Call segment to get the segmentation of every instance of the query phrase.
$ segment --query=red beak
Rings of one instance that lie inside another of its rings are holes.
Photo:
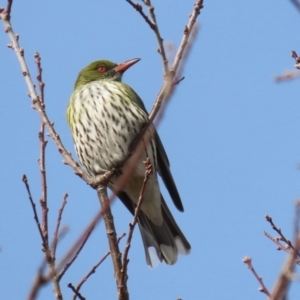
[[[122,72],[120,73],[124,72],[133,65],[139,61],[140,61],[140,58],[134,58],[136,59],[132,59],[124,62],[117,65],[114,69],[116,72]]]

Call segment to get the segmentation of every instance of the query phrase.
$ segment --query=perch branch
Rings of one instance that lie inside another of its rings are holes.
[[[102,211],[106,211],[103,215],[106,231],[107,236],[109,244],[110,253],[112,258],[114,270],[114,274],[116,282],[118,289],[118,299],[123,300],[129,300],[129,295],[126,284],[123,285],[123,289],[120,291],[119,287],[121,286],[121,273],[122,267],[121,254],[119,248],[116,232],[114,224],[113,217],[110,207],[110,200],[108,199],[106,185],[98,185],[97,192],[98,196],[101,206]]]

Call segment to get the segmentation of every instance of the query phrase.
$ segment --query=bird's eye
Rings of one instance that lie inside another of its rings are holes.
[[[104,73],[106,71],[106,67],[102,66],[101,65],[98,69],[99,72]]]

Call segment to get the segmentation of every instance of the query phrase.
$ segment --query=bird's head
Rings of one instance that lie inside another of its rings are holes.
[[[129,68],[141,59],[137,58],[136,59],[132,59],[119,64],[117,64],[107,60],[101,60],[93,62],[80,71],[80,72],[75,83],[75,89],[79,86],[84,85],[90,82],[100,80],[106,80],[121,81],[123,73]]]

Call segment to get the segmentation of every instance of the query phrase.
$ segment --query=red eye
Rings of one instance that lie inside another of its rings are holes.
[[[106,68],[104,66],[100,66],[98,69],[98,71],[102,73],[106,72]]]

